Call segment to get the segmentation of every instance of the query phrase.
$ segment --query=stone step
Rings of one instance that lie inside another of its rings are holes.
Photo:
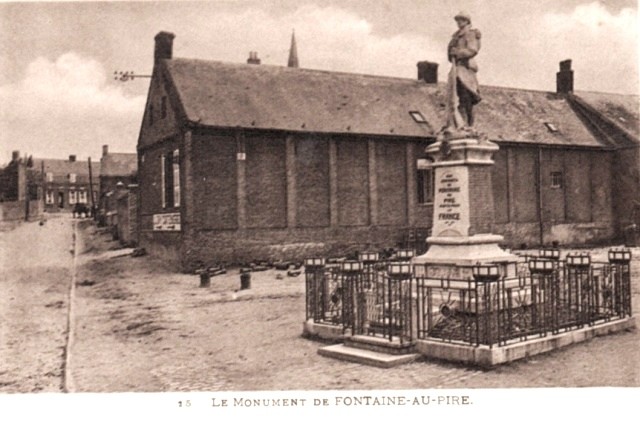
[[[385,338],[362,335],[356,335],[347,338],[344,340],[344,344],[349,347],[389,354],[394,355],[406,354],[415,352],[415,343],[406,341],[401,344],[396,336],[392,342]]]
[[[323,347],[317,350],[319,355],[327,357],[383,368],[390,368],[411,362],[421,356],[416,353],[397,355],[379,352],[366,349],[362,349],[346,346],[342,344]]]

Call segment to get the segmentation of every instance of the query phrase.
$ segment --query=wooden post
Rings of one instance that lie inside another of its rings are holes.
[[[93,183],[92,170],[91,157],[89,157],[88,160],[89,180],[89,184],[90,182],[89,188],[91,199],[92,206],[91,209],[92,218],[96,221],[96,209],[94,193],[93,188]]]

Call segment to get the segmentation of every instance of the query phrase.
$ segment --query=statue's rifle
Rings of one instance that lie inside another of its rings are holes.
[[[459,129],[465,126],[464,121],[458,109],[459,103],[459,98],[457,92],[457,58],[454,57],[449,75],[449,95],[448,104],[449,106],[447,127],[452,128]]]

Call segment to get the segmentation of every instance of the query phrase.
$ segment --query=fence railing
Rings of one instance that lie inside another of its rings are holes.
[[[556,254],[528,257],[519,264],[517,276],[508,278],[498,276],[476,275],[467,279],[429,278],[428,267],[419,270],[407,263],[383,261],[348,261],[337,264],[307,264],[306,269],[306,288],[307,318],[319,323],[338,326],[355,334],[369,335],[403,343],[419,339],[432,339],[456,344],[499,346],[594,325],[598,323],[632,316],[630,251],[626,250],[612,250],[609,254],[609,262],[593,262],[588,255],[568,255],[562,260]]]

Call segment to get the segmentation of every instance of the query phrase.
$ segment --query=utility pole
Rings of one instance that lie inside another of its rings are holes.
[[[89,180],[90,184],[89,191],[90,189],[91,202],[92,206],[91,209],[92,217],[95,222],[96,218],[96,209],[94,192],[93,187],[93,181],[92,170],[91,157],[89,157],[88,160]]]

